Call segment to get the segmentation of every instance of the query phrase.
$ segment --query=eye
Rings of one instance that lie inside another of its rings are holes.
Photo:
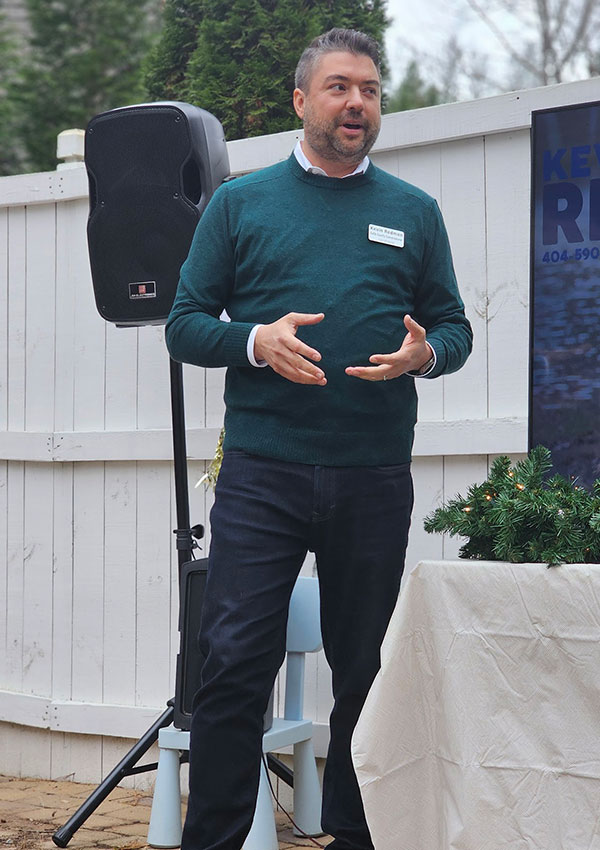
[[[371,96],[376,97],[378,93],[377,89],[370,87],[363,90],[365,94],[367,94]]]
[[[345,85],[342,83],[335,83],[330,87],[334,90],[341,91],[345,91]]]

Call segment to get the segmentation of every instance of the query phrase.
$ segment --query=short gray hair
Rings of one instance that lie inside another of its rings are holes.
[[[314,68],[318,60],[326,53],[338,51],[348,52],[358,55],[365,55],[371,58],[380,75],[380,47],[377,41],[369,35],[353,29],[334,28],[316,37],[303,52],[297,65],[295,73],[295,87],[306,92],[309,88]]]

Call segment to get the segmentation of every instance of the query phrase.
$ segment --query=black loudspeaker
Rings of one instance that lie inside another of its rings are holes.
[[[194,695],[199,687],[201,670],[205,658],[200,649],[198,641],[201,622],[201,614],[207,575],[208,557],[188,562],[182,566],[180,576],[180,610],[179,615],[180,649],[177,659],[174,707],[174,724],[177,729],[190,730]],[[266,732],[273,725],[274,703],[274,692],[272,692],[263,720],[263,728]]]
[[[206,582],[208,559],[204,558],[189,562],[183,565],[180,577],[180,611],[179,615],[180,649],[177,659],[174,716],[174,724],[178,729],[189,730],[190,726],[194,695],[200,684],[200,673],[204,658],[197,643],[200,629],[202,604]]]
[[[165,323],[174,299],[181,266],[187,255],[197,222],[215,190],[229,174],[228,156],[222,125],[211,113],[186,103],[160,102],[120,108],[96,115],[88,124],[85,140],[85,158],[90,190],[90,210],[87,229],[90,261],[97,308],[103,318],[120,326],[130,326]]]

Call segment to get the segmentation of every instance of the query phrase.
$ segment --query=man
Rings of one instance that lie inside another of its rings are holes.
[[[201,366],[228,367],[226,382],[225,452],[211,518],[212,537],[201,640],[206,659],[192,721],[190,795],[183,850],[239,850],[250,827],[258,785],[263,713],[285,650],[287,607],[294,583],[308,550],[315,552],[321,592],[323,642],[333,676],[334,706],[330,721],[331,739],[324,779],[322,824],[336,850],[373,850],[350,755],[350,737],[380,662],[379,649],[397,597],[403,566],[413,499],[410,462],[416,411],[415,373],[431,378],[459,369],[471,350],[471,332],[457,289],[448,242],[438,206],[427,194],[374,167],[367,157],[380,128],[380,78],[377,43],[357,31],[334,29],[313,41],[298,62],[293,106],[304,123],[304,138],[287,161],[224,185],[216,192],[198,226],[167,327],[167,340],[172,357]],[[218,321],[224,307],[233,321]]]

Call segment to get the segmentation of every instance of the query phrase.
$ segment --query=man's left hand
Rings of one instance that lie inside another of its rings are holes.
[[[388,354],[374,354],[369,357],[369,362],[379,365],[369,367],[353,366],[345,368],[346,374],[365,380],[378,381],[392,379],[411,371],[417,371],[429,360],[432,354],[432,349],[426,341],[426,330],[407,314],[404,318],[404,323],[408,332],[404,339],[400,349]]]

